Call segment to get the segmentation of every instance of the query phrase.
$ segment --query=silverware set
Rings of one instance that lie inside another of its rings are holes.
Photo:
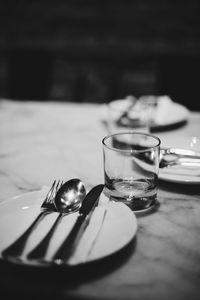
[[[160,160],[159,167],[161,168],[170,167],[176,165],[178,165],[188,167],[200,167],[200,152],[195,151],[187,149],[175,148],[162,148],[160,151]]]
[[[52,238],[56,228],[64,216],[71,213],[79,211],[77,219],[72,229],[61,246],[56,252],[52,260],[52,263],[59,265],[65,264],[75,250],[83,234],[89,223],[93,210],[98,204],[98,200],[105,185],[101,184],[97,185],[86,194],[85,188],[81,180],[77,179],[72,179],[64,183],[60,180],[54,181],[42,204],[41,205],[39,214],[33,222],[20,237],[5,249],[3,250],[2,255],[7,261],[23,261],[22,257],[28,240],[34,230],[44,218],[46,216],[51,213],[55,212],[59,213],[57,219],[42,240],[38,243],[39,244],[26,255],[26,259],[31,260],[38,260],[41,262],[45,262],[45,257],[50,241]]]

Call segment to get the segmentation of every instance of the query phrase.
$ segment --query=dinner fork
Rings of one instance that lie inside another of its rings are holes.
[[[33,222],[26,230],[21,236],[5,249],[3,250],[2,255],[5,258],[15,257],[16,258],[22,255],[24,249],[29,236],[39,223],[39,222],[43,220],[45,216],[54,211],[56,211],[56,209],[53,202],[56,194],[58,190],[64,182],[59,180],[57,182],[55,179],[40,208],[40,210],[41,210],[39,214]]]

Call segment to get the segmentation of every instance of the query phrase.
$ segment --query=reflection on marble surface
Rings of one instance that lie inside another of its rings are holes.
[[[44,103],[36,104],[38,103],[10,102],[1,101],[0,106],[0,124],[1,146],[0,150],[1,172],[1,187],[5,190],[5,194],[1,194],[1,199],[15,194],[24,191],[39,189],[43,185],[50,185],[55,178],[67,179],[75,177],[81,178],[87,185],[93,185],[103,181],[102,158],[101,140],[106,133],[104,127],[101,127],[99,121],[99,109],[94,105],[83,105],[80,110],[78,105],[71,104],[65,105],[52,103],[48,105]],[[8,184],[8,190],[4,187]]]
[[[0,201],[23,192],[40,189],[44,185],[50,185],[53,180],[60,178],[66,180],[73,177],[81,178],[88,188],[103,181],[102,153],[101,140],[107,132],[101,121],[102,105],[94,104],[51,103],[21,102],[15,102],[3,100],[0,103],[0,186],[1,192]],[[154,213],[138,218],[138,229],[135,248],[125,262],[113,271],[106,274],[97,276],[92,280],[82,282],[74,288],[62,292],[65,294],[88,297],[92,299],[146,299],[168,299],[179,300],[191,298],[198,299],[200,295],[200,186],[187,186],[160,182],[158,194],[160,205],[159,209]],[[198,135],[200,123],[200,114],[192,112],[187,125],[174,131],[158,133],[164,146],[168,143],[174,143],[178,137],[190,137]]]

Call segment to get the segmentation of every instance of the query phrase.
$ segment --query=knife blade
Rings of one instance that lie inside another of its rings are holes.
[[[87,194],[82,203],[81,208],[80,208],[78,217],[69,234],[63,242],[53,257],[53,263],[59,265],[66,263],[74,252],[84,232],[89,224],[92,213],[94,211],[95,207],[100,195],[103,190],[104,186],[103,184],[99,184],[92,188]]]

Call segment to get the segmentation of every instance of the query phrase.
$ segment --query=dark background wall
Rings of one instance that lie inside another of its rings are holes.
[[[173,99],[186,105],[193,109],[200,109],[199,85],[200,55],[200,9],[198,0],[50,0],[22,1],[6,0],[0,2],[0,97],[6,97],[16,99],[25,99],[94,102],[105,102],[131,94],[138,96],[146,94],[169,94]]]

